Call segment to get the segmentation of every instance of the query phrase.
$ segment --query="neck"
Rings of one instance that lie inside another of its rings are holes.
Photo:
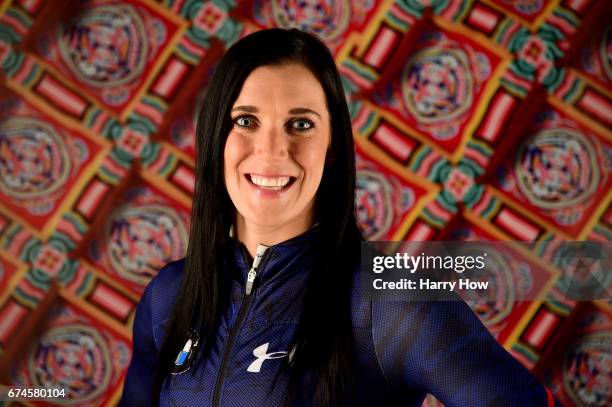
[[[307,231],[313,226],[314,222],[312,214],[294,219],[285,224],[272,226],[256,224],[247,220],[239,214],[237,214],[235,224],[235,237],[245,245],[250,255],[255,258],[257,245],[262,244],[270,246],[286,241]]]

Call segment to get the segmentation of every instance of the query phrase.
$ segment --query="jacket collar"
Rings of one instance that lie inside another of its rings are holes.
[[[302,272],[311,269],[314,260],[315,248],[314,244],[319,233],[320,227],[317,222],[313,227],[299,235],[285,241],[269,247],[264,254],[257,271],[257,287],[261,286],[274,277],[287,274],[298,271]],[[245,245],[233,237],[230,241],[232,249],[232,257],[230,260],[238,271],[235,276],[241,284],[245,285],[248,273],[253,263],[253,259],[248,252]]]

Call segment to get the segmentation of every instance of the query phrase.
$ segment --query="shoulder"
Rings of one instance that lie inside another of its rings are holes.
[[[149,283],[146,288],[141,302],[144,302],[144,306],[149,308],[150,319],[155,339],[156,345],[160,346],[160,342],[164,335],[165,324],[169,319],[180,290],[184,264],[184,258],[166,264]]]
[[[174,297],[178,294],[178,290],[180,287],[185,259],[183,258],[172,262],[171,262],[162,267],[149,283],[146,289],[149,291],[152,298],[158,298],[163,300],[169,297]]]
[[[371,298],[364,284],[362,273],[362,268],[361,259],[357,259],[352,267],[352,288],[351,299],[352,323],[354,327],[367,327],[371,325]]]

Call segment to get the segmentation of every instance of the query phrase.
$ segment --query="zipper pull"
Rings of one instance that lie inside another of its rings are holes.
[[[252,266],[247,275],[247,278],[245,292],[247,296],[251,294],[254,282],[257,275],[257,268],[260,262],[263,255],[268,248],[269,247],[262,244],[258,244],[256,251],[256,255],[253,262]]]

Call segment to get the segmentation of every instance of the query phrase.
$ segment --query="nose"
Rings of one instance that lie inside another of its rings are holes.
[[[287,157],[289,148],[289,141],[283,129],[273,125],[268,125],[266,126],[262,126],[259,133],[255,139],[254,151],[256,155],[270,161],[282,159]]]

